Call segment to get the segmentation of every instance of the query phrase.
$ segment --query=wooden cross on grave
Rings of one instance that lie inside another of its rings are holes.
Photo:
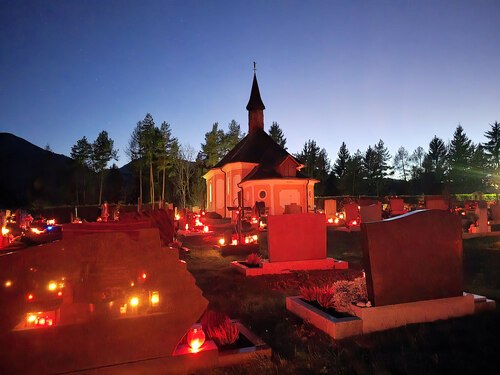
[[[242,243],[241,242],[242,232],[242,219],[244,216],[244,212],[247,211],[252,211],[252,207],[244,206],[229,206],[226,208],[230,211],[237,211],[237,224],[238,244]]]

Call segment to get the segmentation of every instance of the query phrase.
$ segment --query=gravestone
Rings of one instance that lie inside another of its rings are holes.
[[[378,203],[378,201],[377,199],[362,197],[360,198],[359,198],[357,202],[360,207],[373,205]]]
[[[400,215],[401,215],[407,212],[404,209],[404,200],[400,198],[390,198],[389,201],[390,208],[391,212],[391,216]]]
[[[359,212],[358,206],[357,203],[349,203],[344,205],[345,219],[346,223],[348,224],[353,220],[357,220]]]
[[[485,233],[489,231],[488,220],[487,206],[486,202],[482,201],[479,201],[477,206],[475,210],[475,212],[478,218],[477,221],[477,228],[476,233]]]
[[[327,218],[335,217],[337,210],[337,201],[334,199],[329,199],[324,201],[324,211]]]
[[[428,209],[449,210],[449,200],[444,198],[445,197],[426,197],[425,199],[425,203],[426,209]]]
[[[360,209],[361,222],[363,223],[377,221],[381,221],[382,219],[382,209],[380,201],[376,204],[374,204],[366,206],[361,206]]]
[[[268,242],[269,262],[281,262],[305,260],[309,260],[326,259],[326,224],[325,215],[310,213],[305,214],[272,215],[268,217]]]
[[[500,221],[500,205],[498,202],[490,207],[492,216],[492,219],[495,221]]]
[[[462,240],[460,220],[457,216],[447,211],[435,210],[420,210],[379,222],[362,223],[362,245],[366,276],[368,296],[370,301],[376,306],[381,306],[459,296],[463,294],[462,265]]]
[[[65,237],[60,241],[35,247],[28,252],[20,252],[9,259],[3,257],[0,261],[0,272],[8,269],[15,274],[21,274],[28,263],[48,275],[65,275],[67,283],[78,287],[78,303],[87,305],[88,314],[90,301],[95,305],[104,303],[94,300],[92,291],[108,287],[114,287],[116,283],[126,282],[126,288],[139,271],[146,272],[160,294],[161,305],[158,313],[124,319],[101,319],[97,325],[92,322],[80,322],[69,329],[55,329],[50,335],[50,345],[40,345],[32,346],[29,353],[29,361],[14,364],[20,368],[16,373],[66,373],[78,370],[130,364],[153,358],[162,358],[164,369],[174,365],[172,354],[179,341],[204,312],[208,304],[185,265],[180,262],[177,252],[162,248],[158,228],[143,228],[144,223],[116,225],[107,231],[97,225],[75,224],[65,225]],[[2,348],[6,357],[18,358],[16,346]],[[72,316],[63,311],[77,305],[61,306],[61,316]],[[114,275],[107,275],[112,264]],[[84,270],[90,265],[92,276]],[[67,332],[76,332],[78,341],[74,335]]]
[[[301,206],[296,204],[297,203],[292,203],[290,204],[285,206],[284,214],[299,214],[302,212],[302,208]]]

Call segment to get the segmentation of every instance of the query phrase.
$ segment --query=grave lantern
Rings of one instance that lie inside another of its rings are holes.
[[[190,330],[187,335],[187,343],[194,353],[198,352],[204,343],[205,341],[205,333],[203,332],[202,325],[200,324],[194,324]]]
[[[155,307],[159,306],[160,299],[158,291],[151,291],[150,294],[150,301],[151,307]]]

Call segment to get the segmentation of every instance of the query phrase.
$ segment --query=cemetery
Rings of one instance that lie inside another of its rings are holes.
[[[495,302],[500,299],[500,247],[495,226],[500,219],[498,204],[489,204],[480,196],[462,207],[448,196],[346,196],[315,200],[315,185],[321,181],[304,173],[305,166],[264,130],[264,110],[254,66],[253,82],[248,105],[248,133],[202,175],[206,193],[202,208],[179,210],[162,200],[156,205],[152,183],[150,206],[109,206],[106,200],[98,211],[88,207],[57,212],[57,219],[40,219],[35,225],[21,209],[2,223],[0,341],[0,373],[86,373],[93,374],[276,373],[427,373],[430,368],[440,373],[487,370],[497,354],[500,321]]]

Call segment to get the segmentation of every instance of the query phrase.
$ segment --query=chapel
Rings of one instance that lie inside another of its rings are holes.
[[[205,209],[210,212],[216,212],[224,217],[231,217],[230,207],[244,206],[249,207],[264,207],[267,214],[274,215],[314,211],[314,186],[319,180],[310,178],[300,171],[305,166],[271,138],[264,129],[264,113],[265,107],[261,97],[255,71],[249,100],[246,108],[248,112],[248,133],[234,148],[203,176],[206,181],[207,200]]]

